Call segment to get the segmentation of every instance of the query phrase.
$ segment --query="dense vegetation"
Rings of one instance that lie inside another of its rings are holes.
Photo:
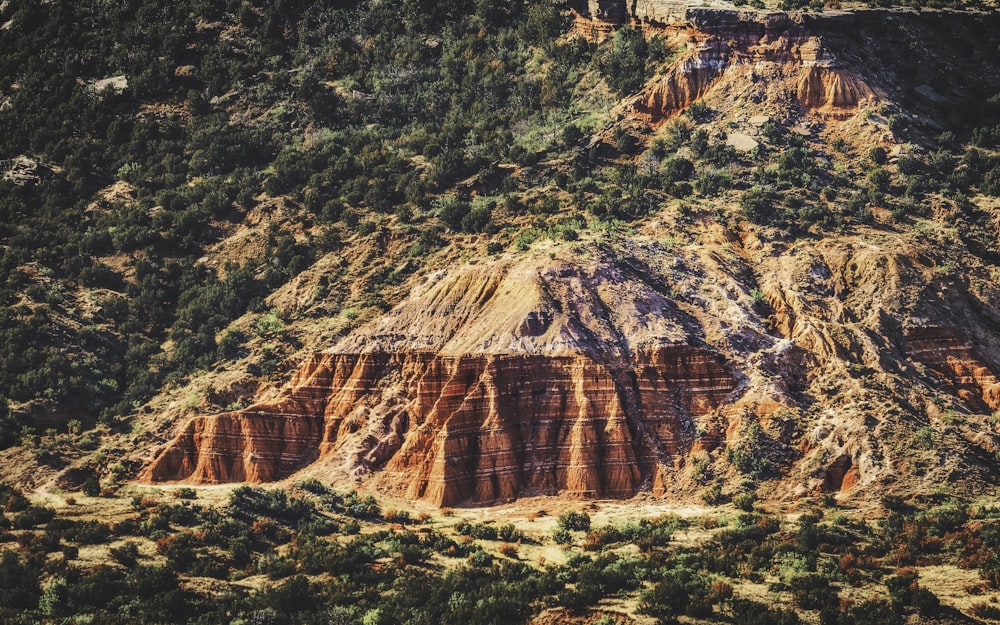
[[[601,67],[621,78],[623,62],[640,84],[651,52],[642,37],[639,57],[609,46],[599,50],[582,40],[558,42],[568,18],[549,3],[405,3],[279,2],[76,3],[24,0],[3,4],[0,35],[0,157],[8,173],[0,181],[0,388],[20,411],[1,415],[0,443],[15,443],[28,414],[59,420],[60,407],[75,406],[77,419],[109,421],[134,409],[166,382],[240,353],[245,333],[218,334],[246,311],[268,312],[262,299],[352,233],[373,234],[377,223],[393,213],[416,257],[442,244],[442,231],[496,231],[490,214],[497,202],[471,204],[467,195],[444,194],[458,180],[475,173],[489,188],[507,185],[497,162],[535,163],[546,150],[579,139],[585,130],[568,123],[574,114],[571,95],[582,71]],[[213,269],[197,261],[253,210],[280,210],[284,217],[273,221],[266,248],[252,258]],[[383,306],[378,286],[403,278],[382,272],[362,306]],[[264,374],[274,369],[274,357],[260,366]]]
[[[564,513],[553,535],[508,524],[456,522],[383,509],[370,497],[335,492],[316,480],[306,480],[290,491],[238,487],[220,507],[200,504],[193,489],[178,489],[172,501],[147,494],[125,499],[105,499],[119,509],[114,521],[78,520],[27,500],[12,488],[2,487],[3,514],[0,518],[0,619],[13,623],[192,623],[490,623],[514,625],[549,607],[581,615],[633,601],[658,623],[676,623],[679,616],[738,624],[794,624],[818,619],[824,625],[888,625],[906,622],[908,615],[955,617],[918,579],[919,567],[941,564],[979,570],[981,591],[1000,584],[1000,526],[993,508],[970,508],[953,500],[909,502],[887,497],[884,518],[877,522],[852,520],[834,508],[816,509],[791,522],[753,509],[687,521],[673,516],[593,527],[587,512]],[[543,563],[524,556],[534,547],[554,542],[563,546],[565,563]],[[772,597],[767,607],[745,596],[755,584],[765,584]],[[673,540],[680,529],[705,535],[696,547]],[[972,609],[978,616],[993,616],[991,605],[982,602]],[[105,553],[105,563],[94,563],[94,551]]]
[[[264,298],[351,237],[406,240],[406,256],[324,278],[321,294],[352,320],[360,309],[385,310],[385,289],[401,283],[417,263],[458,233],[480,234],[489,253],[525,249],[541,237],[575,241],[586,228],[640,219],[674,198],[738,197],[745,219],[796,234],[871,222],[871,206],[888,207],[900,221],[923,214],[927,194],[946,194],[973,235],[985,217],[966,199],[971,192],[1000,193],[996,98],[972,99],[954,129],[888,163],[884,154],[847,154],[868,169],[829,169],[830,154],[774,121],[765,130],[766,140],[752,153],[737,152],[706,125],[717,113],[697,102],[652,142],[623,125],[594,142],[615,101],[635,93],[673,54],[661,40],[625,26],[599,45],[568,36],[569,14],[549,2],[277,2],[184,0],[165,6],[136,1],[113,3],[24,0],[5,3],[0,16],[0,158],[4,164],[0,194],[0,390],[0,445],[34,441],[43,424],[65,433],[68,421],[116,423],[164,387],[199,369],[256,353],[249,372],[269,376],[296,345]],[[249,257],[206,265],[202,257],[252,215],[268,223],[265,245]],[[927,132],[886,111],[891,131],[924,138]],[[227,327],[247,312],[259,317],[253,333]],[[245,349],[256,338],[261,349]]]

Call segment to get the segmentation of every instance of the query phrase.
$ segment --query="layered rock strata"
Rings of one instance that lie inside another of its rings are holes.
[[[529,494],[563,494],[576,497],[625,498],[637,492],[646,473],[672,468],[691,430],[690,417],[716,409],[734,388],[733,376],[711,353],[681,344],[644,353],[629,367],[613,368],[585,356],[482,355],[440,356],[428,353],[317,354],[284,400],[236,412],[195,418],[144,473],[147,481],[182,480],[199,483],[275,481],[318,459],[335,459],[338,464],[366,472],[384,468],[407,497],[446,505],[495,502]]]
[[[142,474],[146,481],[181,480],[199,483],[271,481],[282,478],[315,461],[333,471],[359,476],[378,471],[380,481],[406,497],[446,505],[496,502],[526,495],[559,493],[574,497],[629,497],[642,488],[656,488],[678,466],[694,435],[693,417],[718,409],[737,385],[732,371],[711,351],[665,337],[679,331],[661,316],[670,309],[654,290],[607,266],[594,273],[564,266],[550,275],[516,269],[491,272],[465,271],[441,281],[329,353],[317,354],[301,368],[282,399],[236,412],[193,418]],[[612,311],[607,305],[624,288],[636,298]],[[597,338],[617,332],[619,341]]]
[[[748,97],[757,102],[772,95],[781,99],[790,93],[798,104],[811,113],[827,117],[844,118],[854,113],[862,105],[875,97],[875,93],[859,75],[845,66],[820,36],[811,30],[807,24],[783,14],[754,15],[734,12],[688,10],[686,28],[677,31],[674,46],[688,50],[669,70],[645,88],[631,103],[634,114],[655,123],[672,116],[704,97],[721,82],[729,78],[736,91],[753,91]]]
[[[970,409],[980,412],[1000,410],[1000,382],[995,371],[977,356],[971,344],[963,338],[959,330],[952,327],[921,327],[909,329],[906,334],[909,356],[914,360],[921,362],[942,379],[951,392],[963,399]]]

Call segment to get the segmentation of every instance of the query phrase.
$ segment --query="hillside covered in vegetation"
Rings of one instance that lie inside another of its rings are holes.
[[[1000,471],[1000,18],[990,3],[808,3],[785,0],[694,7],[670,2],[265,2],[7,1],[0,3],[0,480],[0,619],[28,623],[663,623],[686,622],[868,624],[993,620],[999,611],[995,493]],[[575,504],[567,499],[625,499],[622,509]],[[534,509],[480,510],[522,498]]]

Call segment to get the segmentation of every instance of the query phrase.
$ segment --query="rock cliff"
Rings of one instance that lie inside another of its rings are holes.
[[[617,266],[560,266],[543,272],[530,264],[483,271],[475,267],[446,276],[434,276],[415,296],[368,328],[304,364],[282,399],[236,412],[194,418],[144,472],[146,481],[183,480],[200,483],[280,480],[313,461],[339,472],[359,477],[380,469],[379,481],[408,497],[445,505],[495,502],[529,494],[561,494],[577,497],[629,497],[643,486],[657,488],[667,474],[677,469],[694,433],[693,418],[716,410],[736,387],[734,374],[719,355],[703,347],[683,330],[683,317],[663,295]]]
[[[708,11],[688,9],[681,25],[660,26],[675,48],[684,51],[671,70],[652,81],[631,103],[634,114],[655,123],[672,116],[704,97],[720,83],[726,83],[724,90],[737,97],[759,103],[768,98],[787,106],[789,96],[809,113],[832,118],[845,118],[876,97],[876,93],[856,71],[846,65],[824,34],[844,27],[837,20],[829,19],[819,29],[815,24],[816,18],[778,14],[739,13],[734,11]]]
[[[963,338],[959,329],[952,327],[924,327],[910,329],[907,333],[908,350],[911,357],[927,366],[933,373],[940,377],[949,391],[963,399],[970,409],[980,412],[1000,410],[1000,384],[994,368],[984,362],[975,352],[971,343]]]

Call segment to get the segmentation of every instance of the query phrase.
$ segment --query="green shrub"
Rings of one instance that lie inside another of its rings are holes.
[[[751,512],[753,511],[756,498],[755,494],[751,492],[742,492],[733,497],[733,503],[737,508],[746,512]]]
[[[432,203],[433,208],[441,219],[451,230],[456,231],[462,230],[463,220],[469,215],[471,208],[471,204],[466,201],[459,200],[457,196],[453,195],[446,195],[435,199]]]
[[[641,32],[628,25],[617,30],[614,36],[606,41],[600,53],[598,65],[610,88],[620,97],[636,92],[641,88],[647,78],[646,69],[646,61],[649,50],[646,41]]]
[[[772,223],[776,216],[776,212],[773,207],[773,194],[770,189],[758,185],[753,187],[742,195],[740,202],[742,211],[744,216],[753,223],[762,224],[767,224]]]
[[[694,182],[694,188],[702,195],[710,197],[717,195],[723,191],[732,187],[732,177],[728,174],[722,171],[713,169],[703,169],[697,176]]]
[[[745,426],[738,441],[726,448],[727,459],[741,472],[757,480],[764,479],[772,474],[777,467],[775,462],[771,460],[769,447],[773,447],[772,441],[764,432],[759,423],[754,422]]]
[[[139,553],[137,545],[131,542],[127,542],[118,547],[112,547],[109,551],[112,558],[117,562],[127,568],[131,568],[135,566],[139,557]]]
[[[737,598],[732,600],[730,604],[734,625],[798,625],[802,621],[794,611],[775,608],[750,600]]]
[[[589,531],[591,527],[591,522],[590,515],[585,512],[568,511],[559,516],[557,521],[559,529],[581,531]]]
[[[497,531],[498,539],[505,542],[517,542],[524,539],[524,534],[511,523],[501,524]]]
[[[94,477],[89,477],[82,483],[82,491],[86,496],[95,497],[101,495],[101,486],[99,481]]]
[[[719,505],[725,502],[725,497],[723,494],[723,486],[721,482],[717,481],[702,493],[702,500],[709,505]]]
[[[716,112],[712,109],[704,102],[699,100],[692,103],[684,110],[684,113],[693,119],[697,124],[705,123],[709,121],[715,116]]]
[[[639,612],[658,618],[668,618],[683,615],[702,618],[712,614],[712,607],[709,581],[705,576],[685,568],[676,568],[664,572],[661,578],[649,589],[642,593],[639,608]]]
[[[36,505],[30,505],[14,517],[13,522],[13,526],[17,529],[30,529],[49,522],[55,517],[55,510],[44,506]]]
[[[867,178],[871,188],[883,192],[889,189],[891,181],[891,174],[886,170],[880,167],[876,167],[869,171]]]
[[[933,428],[929,426],[923,426],[916,431],[915,438],[917,444],[919,448],[928,449],[933,449],[935,442],[936,434]]]

